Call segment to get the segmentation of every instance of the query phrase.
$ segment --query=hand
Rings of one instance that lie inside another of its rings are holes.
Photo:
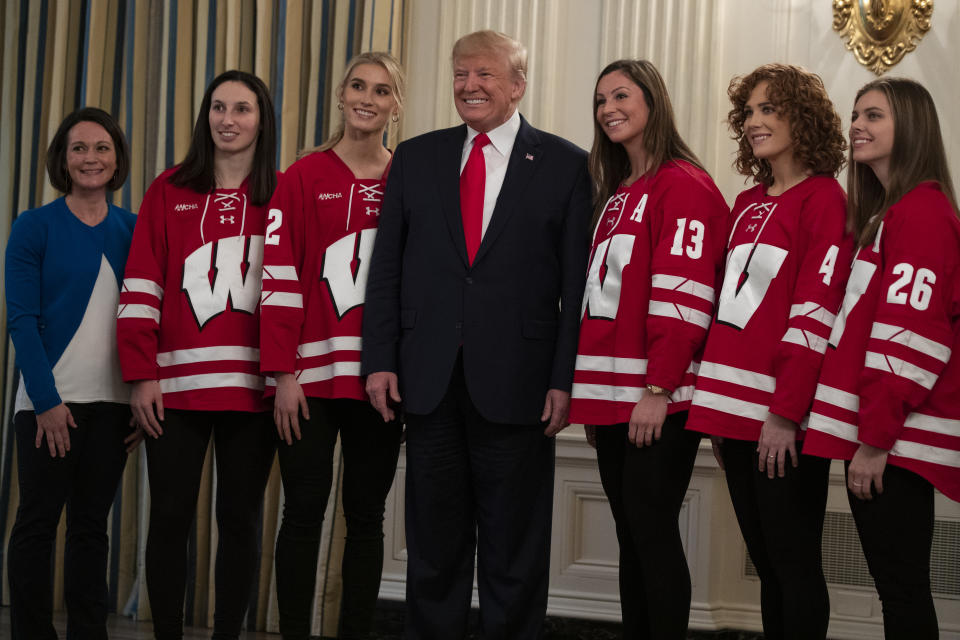
[[[758,444],[758,470],[762,473],[766,473],[768,478],[773,479],[775,474],[782,478],[785,474],[786,456],[788,451],[794,468],[798,467],[798,461],[796,450],[796,436],[798,425],[784,417],[770,413],[763,424]]]
[[[589,445],[595,449],[597,448],[597,427],[594,425],[584,425],[584,429],[586,440]]]
[[[162,395],[159,380],[142,380],[134,383],[130,401],[132,413],[138,424],[146,433],[154,438],[158,438],[164,433],[160,424],[164,419],[164,413]]]
[[[139,446],[145,437],[144,430],[140,427],[135,418],[131,417],[129,423],[132,430],[131,433],[126,436],[123,441],[128,455],[133,453]]]
[[[301,386],[293,373],[276,373],[276,394],[274,400],[274,418],[279,436],[289,445],[293,445],[293,437],[300,441],[301,435],[298,417],[301,413],[306,420],[310,419],[309,411],[306,399]]]
[[[543,433],[548,437],[554,436],[567,426],[569,425],[568,417],[570,398],[570,393],[556,389],[549,389],[546,395],[544,407],[540,420],[548,423]]]
[[[383,418],[385,423],[395,419],[395,412],[389,403],[398,404],[402,401],[399,392],[398,378],[396,373],[383,371],[370,374],[367,378],[365,390],[373,407]]]
[[[847,483],[849,491],[862,500],[870,500],[874,497],[870,487],[873,486],[878,495],[883,493],[883,484],[882,480],[889,452],[866,444],[861,444],[854,456],[847,470]]]
[[[661,438],[661,430],[667,414],[668,396],[664,394],[654,394],[644,389],[643,394],[632,410],[629,423],[628,440],[639,448],[650,446]]]
[[[713,454],[721,470],[725,470],[724,464],[721,451],[721,446],[723,442],[723,438],[718,436],[711,435],[710,438]]]
[[[37,425],[37,432],[35,440],[35,447],[39,449],[45,437],[51,457],[65,457],[66,452],[70,451],[70,440],[68,427],[77,428],[77,425],[69,409],[63,402],[49,409],[36,415]]]

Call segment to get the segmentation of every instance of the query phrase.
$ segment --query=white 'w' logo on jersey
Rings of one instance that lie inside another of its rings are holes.
[[[186,295],[201,330],[208,321],[226,310],[229,302],[232,310],[254,314],[260,297],[263,254],[263,236],[255,235],[249,237],[235,236],[204,244],[188,256],[184,263],[182,288]],[[214,276],[211,284],[209,275],[212,269]]]

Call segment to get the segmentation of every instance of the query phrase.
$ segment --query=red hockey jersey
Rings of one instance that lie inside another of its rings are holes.
[[[259,411],[267,409],[263,396],[263,379],[259,372],[259,306],[265,210],[248,202],[246,181],[239,189],[219,189],[211,193],[200,193],[170,183],[175,168],[163,172],[148,188],[139,212],[119,300],[117,331],[120,362],[125,382],[159,379],[165,407],[180,409]]]
[[[845,195],[836,180],[828,176],[812,176],[778,196],[770,196],[760,184],[739,194],[733,212],[736,216],[729,240],[723,284],[698,376],[687,427],[705,433],[744,440],[758,440],[762,425],[770,412],[801,424],[810,409],[827,341],[841,302],[851,260],[854,239],[845,232]]]
[[[887,462],[920,474],[951,499],[960,501],[960,268],[960,224],[950,204],[934,182],[926,182],[913,189],[888,211],[873,244],[858,250],[842,307],[830,338],[830,344],[812,408],[804,452],[826,457],[851,459],[861,442],[891,451]]]
[[[366,399],[360,368],[363,305],[367,278],[388,168],[380,179],[358,179],[332,149],[304,157],[289,168],[275,194],[269,210],[263,269],[261,345],[261,370],[265,373],[294,372],[307,397]],[[275,391],[273,378],[267,377],[267,395]]]
[[[621,187],[607,203],[595,230],[587,277],[570,410],[571,422],[606,425],[626,422],[648,383],[671,390],[668,412],[686,410],[691,399],[697,363],[711,318],[728,229],[729,207],[707,173],[683,161],[663,164],[654,175],[637,180],[629,187]]]

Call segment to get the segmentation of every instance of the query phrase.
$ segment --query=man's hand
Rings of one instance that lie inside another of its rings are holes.
[[[773,479],[775,474],[784,478],[786,465],[786,456],[789,452],[793,468],[799,465],[796,447],[797,423],[778,415],[770,413],[762,426],[758,446],[758,470],[762,473],[766,473],[769,479]]]
[[[873,500],[872,486],[878,495],[883,493],[883,476],[889,452],[866,444],[861,444],[850,463],[847,473],[847,479],[848,489],[858,498],[862,500]]]
[[[158,438],[164,433],[160,424],[164,419],[164,413],[161,388],[158,380],[142,380],[134,383],[130,401],[132,413],[138,424],[146,433],[154,438]]]
[[[37,431],[35,442],[36,448],[40,448],[45,437],[49,452],[52,458],[63,457],[70,449],[70,440],[68,427],[77,429],[77,425],[68,407],[63,402],[43,412],[36,415]]]
[[[661,430],[667,414],[668,396],[663,394],[656,394],[645,391],[632,410],[629,423],[628,438],[630,442],[640,448],[644,446],[650,446],[661,438]]]
[[[276,391],[274,401],[274,418],[279,437],[291,446],[294,438],[301,440],[299,417],[301,413],[306,420],[310,419],[307,402],[301,386],[293,373],[277,372],[275,376],[276,382]]]
[[[367,378],[365,389],[372,406],[383,418],[385,423],[395,419],[395,413],[390,403],[395,405],[401,403],[401,397],[399,393],[398,377],[396,373],[390,372],[373,372]]]
[[[549,389],[546,396],[544,407],[541,417],[541,422],[549,422],[544,430],[544,434],[549,437],[555,436],[560,431],[570,424],[568,420],[570,397],[570,393],[556,389]]]

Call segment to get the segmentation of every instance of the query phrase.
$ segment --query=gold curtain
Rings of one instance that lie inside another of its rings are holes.
[[[257,73],[272,91],[278,121],[278,166],[284,169],[293,162],[299,149],[320,144],[339,116],[333,91],[347,58],[363,50],[386,50],[401,58],[404,0],[6,0],[0,11],[0,70],[0,250],[4,250],[15,215],[57,198],[45,175],[43,154],[61,119],[79,106],[98,106],[113,114],[125,132],[131,149],[131,174],[125,186],[113,195],[115,204],[137,211],[144,191],[155,176],[184,157],[202,95],[210,79],[231,67]],[[112,602],[117,611],[148,621],[151,615],[142,571],[149,498],[143,449],[129,458],[109,524],[111,546],[108,572]],[[213,562],[216,545],[214,465],[212,446],[207,461],[189,553],[191,570],[187,606],[187,624],[211,626],[213,611]],[[17,376],[9,338],[0,343],[3,388],[0,439],[0,603],[9,604],[4,556],[18,501],[15,448],[11,414]],[[336,485],[327,512],[317,579],[314,634],[335,635],[339,602],[339,569],[343,540],[343,520]],[[266,491],[262,522],[262,550],[258,591],[249,611],[248,629],[277,630],[273,551],[283,497],[279,475],[275,466]],[[58,537],[54,603],[62,609],[62,553],[65,527],[62,521]],[[6,337],[5,306],[0,327]]]

